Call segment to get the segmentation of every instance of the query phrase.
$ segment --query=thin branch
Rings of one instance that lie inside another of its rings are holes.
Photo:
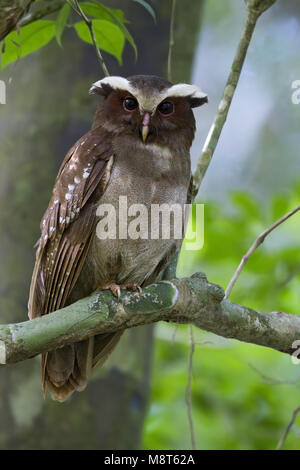
[[[233,97],[235,93],[246,55],[257,21],[260,15],[273,4],[277,0],[246,0],[247,10],[247,14],[241,38],[239,43],[237,49],[225,87],[222,98],[219,105],[217,114],[208,134],[200,157],[198,161],[196,169],[193,176],[193,200],[196,197],[203,179],[212,159],[227,117]]]
[[[297,212],[300,210],[300,205],[299,205],[279,219],[268,228],[259,235],[251,246],[247,253],[243,256],[241,261],[230,282],[229,283],[227,288],[225,292],[225,300],[229,297],[233,287],[241,273],[242,270],[249,259],[256,249],[263,243],[265,239],[271,232]]]
[[[72,0],[74,1],[67,0],[67,1],[70,5],[78,14],[83,20],[86,24],[89,30],[92,41],[93,44],[96,52],[97,57],[102,68],[103,72],[105,76],[109,76],[110,75],[100,50],[97,43],[93,27],[92,21],[86,16],[81,8],[79,3],[78,0]]]
[[[15,363],[45,352],[79,341],[98,334],[109,333],[159,321],[165,321],[177,323],[184,321],[204,330],[221,336],[264,346],[289,354],[298,355],[300,332],[300,316],[280,312],[264,313],[224,300],[224,290],[219,286],[208,282],[204,274],[198,273],[191,277],[169,281],[162,281],[144,288],[140,299],[135,293],[123,292],[120,303],[107,291],[100,292],[57,311],[32,320],[14,324],[0,325],[0,364]]]
[[[168,79],[171,83],[172,79],[172,56],[173,48],[175,43],[174,38],[174,30],[175,18],[176,0],[172,0],[171,14],[170,23],[169,45],[168,54]]]
[[[277,445],[276,450],[281,450],[291,429],[295,421],[297,416],[300,411],[300,407],[299,407],[295,409],[292,414],[292,417],[289,423],[285,429]]]
[[[189,336],[190,340],[189,343],[190,347],[188,367],[188,378],[186,390],[186,400],[188,415],[189,427],[190,431],[191,443],[192,450],[196,450],[196,442],[193,422],[192,409],[192,399],[191,386],[192,374],[193,360],[193,356],[195,348],[195,344],[194,342],[192,324],[189,327]]]

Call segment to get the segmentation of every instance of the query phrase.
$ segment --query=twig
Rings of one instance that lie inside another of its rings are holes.
[[[271,385],[295,385],[299,386],[299,383],[300,377],[296,378],[298,379],[290,380],[282,380],[268,376],[262,372],[252,364],[248,362],[245,363],[255,372],[260,376],[263,381],[263,382],[267,383]]]
[[[226,300],[229,296],[233,287],[246,263],[255,250],[262,244],[267,236],[276,228],[284,222],[298,211],[300,210],[300,204],[298,206],[279,219],[263,232],[259,235],[251,246],[247,253],[243,256],[241,261],[230,282],[225,292],[225,298]]]
[[[193,201],[196,197],[203,179],[213,156],[226,120],[234,94],[235,93],[248,48],[258,19],[261,14],[275,2],[275,0],[247,0],[247,14],[242,34],[231,68],[223,94],[222,98],[219,105],[217,114],[208,134],[200,157],[198,161],[196,169],[193,176]]]
[[[188,418],[190,431],[191,441],[192,450],[196,450],[196,441],[195,437],[193,421],[192,412],[192,402],[191,385],[192,375],[193,357],[195,346],[194,342],[192,325],[189,325],[189,332],[190,342],[189,340],[190,347],[188,367],[188,379],[186,389],[186,401],[188,413]]]
[[[84,13],[81,8],[79,3],[78,0],[72,0],[74,1],[67,0],[67,1],[70,5],[81,17],[86,24],[90,32],[91,39],[95,49],[97,57],[102,68],[103,72],[105,76],[109,76],[110,75],[105,63],[103,57],[99,48],[96,40],[92,22]]]
[[[18,23],[23,16],[27,14],[33,1],[34,0],[22,0],[22,2],[19,0],[0,0],[0,42],[12,31],[16,28]]]
[[[171,83],[172,79],[172,53],[175,41],[174,40],[174,28],[175,18],[176,0],[172,0],[171,14],[170,23],[169,47],[168,52],[168,79]]]
[[[189,358],[188,375],[186,391],[186,399],[188,418],[189,426],[190,430],[191,442],[192,450],[196,450],[196,443],[194,431],[192,411],[191,383],[192,375],[193,356],[195,347],[193,338],[193,334],[192,325],[189,326],[190,342],[190,349]],[[171,83],[172,79],[172,55],[174,44],[175,44],[174,37],[175,12],[176,6],[176,0],[172,0],[171,14],[170,23],[169,46],[168,53],[168,79]],[[178,260],[178,253],[177,257],[172,260],[172,262],[175,267],[175,276],[176,274],[176,268]],[[177,328],[177,326],[174,332],[173,342],[174,340]]]
[[[300,412],[300,407],[299,407],[295,409],[292,414],[292,417],[288,425],[285,429],[277,445],[276,450],[281,450],[291,429],[299,412]]]

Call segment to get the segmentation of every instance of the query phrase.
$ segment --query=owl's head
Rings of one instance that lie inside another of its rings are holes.
[[[115,76],[107,77],[94,83],[90,90],[90,94],[97,94],[104,97],[97,114],[99,123],[115,133],[124,133],[140,140],[145,144],[170,140],[170,133],[175,136],[185,134],[189,141],[193,140],[195,128],[195,121],[192,108],[200,106],[208,101],[206,94],[198,86],[181,83],[175,85],[164,79],[156,76],[136,75],[126,78]]]

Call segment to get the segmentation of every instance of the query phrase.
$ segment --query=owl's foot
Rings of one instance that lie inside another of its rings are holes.
[[[121,285],[112,282],[104,285],[99,288],[99,290],[111,290],[114,296],[118,298],[118,300],[120,299],[121,291],[122,290],[131,290],[139,293],[139,297],[141,296],[142,292],[142,290],[140,286],[136,283],[131,283],[119,284]]]

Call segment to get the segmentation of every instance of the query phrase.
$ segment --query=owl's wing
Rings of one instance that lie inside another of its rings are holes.
[[[30,319],[56,310],[63,307],[82,269],[95,228],[97,203],[107,187],[114,159],[111,146],[111,135],[104,130],[99,128],[86,134],[73,146],[66,156],[58,173],[50,202],[41,222],[41,236],[38,243],[35,266],[31,283],[28,308]]]

